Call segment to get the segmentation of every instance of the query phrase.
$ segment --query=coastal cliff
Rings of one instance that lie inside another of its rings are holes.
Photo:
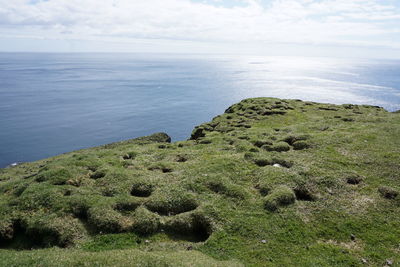
[[[189,140],[171,143],[170,137],[163,133],[68,153],[55,157],[0,170],[0,266],[68,266],[73,265],[156,266],[378,266],[400,264],[400,196],[400,114],[387,112],[383,108],[365,105],[337,105],[270,98],[254,98],[244,100],[230,107],[222,114],[194,129]]]

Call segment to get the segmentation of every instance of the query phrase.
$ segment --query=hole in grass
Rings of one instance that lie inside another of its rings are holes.
[[[267,150],[268,151],[285,152],[290,150],[290,146],[285,142],[279,142],[273,145],[264,145],[260,148]]]
[[[297,200],[304,201],[315,201],[316,198],[315,197],[310,191],[305,188],[296,188],[293,190],[295,194]]]
[[[80,202],[74,202],[72,206],[71,207],[72,216],[86,223],[88,218],[88,208],[84,203]]]
[[[173,221],[167,224],[165,231],[168,236],[173,240],[177,241],[182,240],[192,242],[203,242],[207,240],[211,236],[212,232],[211,225],[209,221],[201,214],[192,214],[183,220],[179,220]]]
[[[121,212],[128,212],[135,211],[140,205],[139,203],[135,202],[121,202],[116,204],[115,209]]]
[[[211,233],[210,227],[209,224],[204,221],[200,220],[195,220],[194,223],[194,225],[192,229],[191,235],[187,235],[187,237],[194,238],[194,242],[203,242],[207,240],[210,237]]]
[[[270,141],[262,140],[256,140],[258,141],[254,141],[253,144],[255,146],[260,148],[264,145],[272,145],[274,144]]]
[[[128,152],[127,154],[123,155],[123,159],[126,160],[134,159],[137,155],[137,153],[135,152]]]
[[[40,249],[47,248],[55,246],[64,247],[63,244],[60,244],[58,233],[51,231],[47,231],[44,229],[33,229],[27,230],[20,221],[15,221],[12,227],[12,237],[8,240],[0,240],[0,248],[18,250],[25,250]]]
[[[37,247],[32,240],[26,233],[25,229],[23,228],[19,222],[15,222],[10,230],[11,232],[11,236],[9,239],[5,240],[0,240],[0,248],[4,249],[25,250],[29,250],[33,248],[37,248]]]
[[[68,184],[67,183],[67,181],[56,181],[51,184],[55,185],[60,186]]]
[[[284,115],[288,112],[281,110],[267,110],[263,112],[262,115],[268,116],[273,115]]]
[[[210,236],[210,235],[206,227],[202,225],[197,225],[189,232],[168,231],[166,233],[171,240],[176,241],[186,241],[196,243],[201,242],[205,242]]]
[[[210,144],[213,142],[211,140],[207,139],[202,139],[204,140],[200,140],[199,143],[200,144]]]
[[[169,173],[173,171],[173,169],[169,167],[162,166],[156,165],[157,166],[152,166],[148,168],[148,170],[153,171],[162,171],[164,173]]]
[[[115,196],[115,192],[111,191],[113,190],[105,189],[102,193],[103,196],[108,197],[113,197]]]
[[[286,137],[281,141],[283,141],[287,143],[292,146],[293,146],[295,142],[302,141],[304,141],[308,139],[308,137],[303,135],[304,136],[298,136],[290,135]]]
[[[163,173],[169,173],[173,171],[171,168],[165,168],[167,167],[161,169]]]
[[[363,177],[362,177],[358,175],[354,174],[352,175],[348,175],[350,176],[346,177],[346,181],[347,183],[352,185],[356,185],[360,184],[363,180]]]
[[[187,161],[188,160],[186,156],[181,155],[177,155],[176,160],[176,162],[181,162],[182,163]]]
[[[104,170],[99,170],[95,171],[92,175],[91,173],[90,178],[94,179],[98,179],[102,178],[106,175],[106,171]]]
[[[255,159],[255,164],[260,167],[265,167],[263,166],[271,165],[269,160],[263,159],[257,159],[256,161]]]
[[[294,164],[290,162],[282,159],[274,159],[273,158],[271,166],[272,165],[273,166],[279,165],[286,168],[291,168],[293,165]]]
[[[15,224],[5,222],[2,226],[0,234],[0,248],[6,248],[10,246],[13,240],[16,237],[15,232]]]
[[[342,121],[347,122],[353,122],[354,120],[355,119],[348,117],[344,117],[346,118],[342,118]]]
[[[266,184],[257,184],[253,187],[259,192],[261,196],[265,197],[266,196],[270,193],[272,189],[271,186],[270,186]]]
[[[90,171],[95,172],[97,170],[97,166],[87,166],[86,168]]]
[[[292,144],[294,150],[301,150],[305,149],[310,148],[310,144],[306,141],[305,141],[299,140],[301,141],[297,141]]]
[[[149,197],[153,191],[153,186],[148,184],[137,184],[139,185],[134,185],[131,190],[131,195],[137,197]]]
[[[381,196],[387,199],[396,199],[399,194],[399,192],[395,189],[391,187],[387,186],[382,186],[378,188],[378,192],[379,192]]]

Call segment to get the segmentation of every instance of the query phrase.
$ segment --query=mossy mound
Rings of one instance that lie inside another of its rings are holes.
[[[276,210],[280,207],[288,206],[289,205],[295,203],[296,197],[293,191],[293,190],[286,186],[280,186],[274,189],[273,189],[271,193],[266,196],[264,200],[264,206],[267,210],[271,211],[275,211]]]
[[[307,266],[382,266],[388,262],[399,264],[400,208],[399,196],[400,128],[400,113],[390,113],[379,107],[351,105],[336,105],[270,98],[256,98],[244,100],[228,108],[225,113],[195,128],[189,140],[172,143],[169,136],[163,133],[73,152],[47,159],[0,170],[0,266],[74,266],[81,265],[90,266]]]

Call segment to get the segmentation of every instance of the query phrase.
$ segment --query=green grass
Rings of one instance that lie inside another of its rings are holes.
[[[336,105],[269,98],[255,98],[245,100],[228,108],[225,113],[195,128],[190,140],[172,143],[167,135],[161,133],[150,136],[73,152],[55,157],[0,170],[0,266],[263,266],[384,266],[388,259],[397,267],[400,260],[400,162],[400,115],[373,106]]]

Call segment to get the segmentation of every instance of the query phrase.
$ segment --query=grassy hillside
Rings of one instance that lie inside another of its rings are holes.
[[[268,98],[246,99],[228,108],[225,113],[194,129],[191,140],[172,143],[167,135],[161,133],[150,136],[64,154],[56,157],[0,170],[0,266],[71,266],[75,265],[94,266],[346,266],[400,266],[400,113],[390,113],[379,107],[347,105],[335,105]]]

